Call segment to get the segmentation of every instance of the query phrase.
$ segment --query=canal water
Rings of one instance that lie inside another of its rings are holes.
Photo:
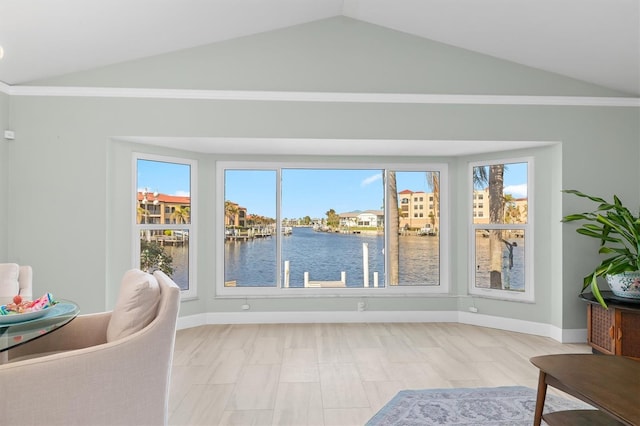
[[[315,231],[311,228],[295,227],[292,234],[282,238],[282,261],[288,260],[290,267],[290,287],[304,287],[304,273],[308,272],[310,281],[340,281],[342,272],[346,272],[346,287],[363,287],[363,243],[367,244],[368,254],[369,287],[374,287],[374,272],[378,272],[378,287],[385,287],[384,266],[384,240],[382,235],[328,233]],[[247,242],[225,242],[225,281],[235,281],[235,286],[276,286],[276,238],[257,238]],[[400,285],[439,285],[439,237],[407,235],[400,236],[399,247],[400,256],[399,273]],[[503,250],[503,282],[512,290],[521,292],[524,288],[524,238],[517,238],[517,246],[513,250],[513,266],[509,269],[508,249]],[[489,287],[489,238],[476,238],[476,247],[478,262],[476,266],[476,282],[478,287]],[[174,280],[182,288],[186,288],[188,281],[188,246],[164,247],[173,256]],[[284,264],[281,272],[284,274]]]
[[[385,287],[384,266],[384,235],[366,234],[346,234],[315,231],[311,228],[295,227],[292,234],[282,238],[282,261],[289,261],[290,273],[289,287],[304,287],[304,273],[309,272],[309,281],[340,281],[342,272],[346,273],[346,287],[364,287],[364,267],[363,244],[366,244],[368,266],[369,288],[374,286],[374,272],[378,273],[378,287]],[[263,238],[245,242],[226,242],[225,247],[225,281],[235,281],[237,286],[256,286],[275,285],[276,275],[276,238]],[[400,236],[400,283],[407,285],[439,285],[439,246],[437,237],[421,236]]]

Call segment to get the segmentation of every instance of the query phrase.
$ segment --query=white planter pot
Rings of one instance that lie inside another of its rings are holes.
[[[629,298],[640,299],[640,271],[633,272],[628,272],[612,275],[606,275],[606,280],[611,290],[615,296]]]

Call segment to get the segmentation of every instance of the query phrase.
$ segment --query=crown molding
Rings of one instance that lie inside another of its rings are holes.
[[[640,107],[640,98],[626,97],[551,96],[507,95],[434,94],[373,93],[321,92],[214,90],[203,90],[136,88],[73,87],[51,86],[11,86],[0,82],[0,91],[14,96],[123,98],[158,99],[203,100],[261,101],[280,102],[312,102],[351,103],[430,104],[487,105],[572,106],[617,107]]]

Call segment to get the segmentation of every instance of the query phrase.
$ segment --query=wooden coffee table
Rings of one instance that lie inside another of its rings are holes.
[[[534,424],[540,426],[542,418],[550,425],[568,424],[611,425],[640,425],[640,362],[622,356],[586,354],[560,354],[534,357],[529,360],[540,369]],[[542,415],[548,384],[577,398],[599,409],[597,410],[570,410]]]

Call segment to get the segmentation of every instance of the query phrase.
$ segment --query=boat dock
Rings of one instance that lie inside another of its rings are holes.
[[[321,281],[315,280],[313,281],[309,280],[309,272],[304,272],[304,288],[341,288],[346,287],[346,272],[342,270],[341,275],[341,281],[330,281],[332,280],[325,281]]]
[[[272,232],[267,230],[263,231],[251,230],[244,231],[234,230],[226,230],[225,235],[226,241],[247,241],[252,240],[258,238],[266,238],[272,236]]]
[[[341,281],[307,281],[309,282],[305,282],[305,287],[312,288],[342,288],[346,287],[346,284]]]
[[[150,236],[150,240],[156,242],[162,246],[168,245],[173,246],[179,246],[183,245],[189,241],[188,236],[179,236],[157,235]]]

